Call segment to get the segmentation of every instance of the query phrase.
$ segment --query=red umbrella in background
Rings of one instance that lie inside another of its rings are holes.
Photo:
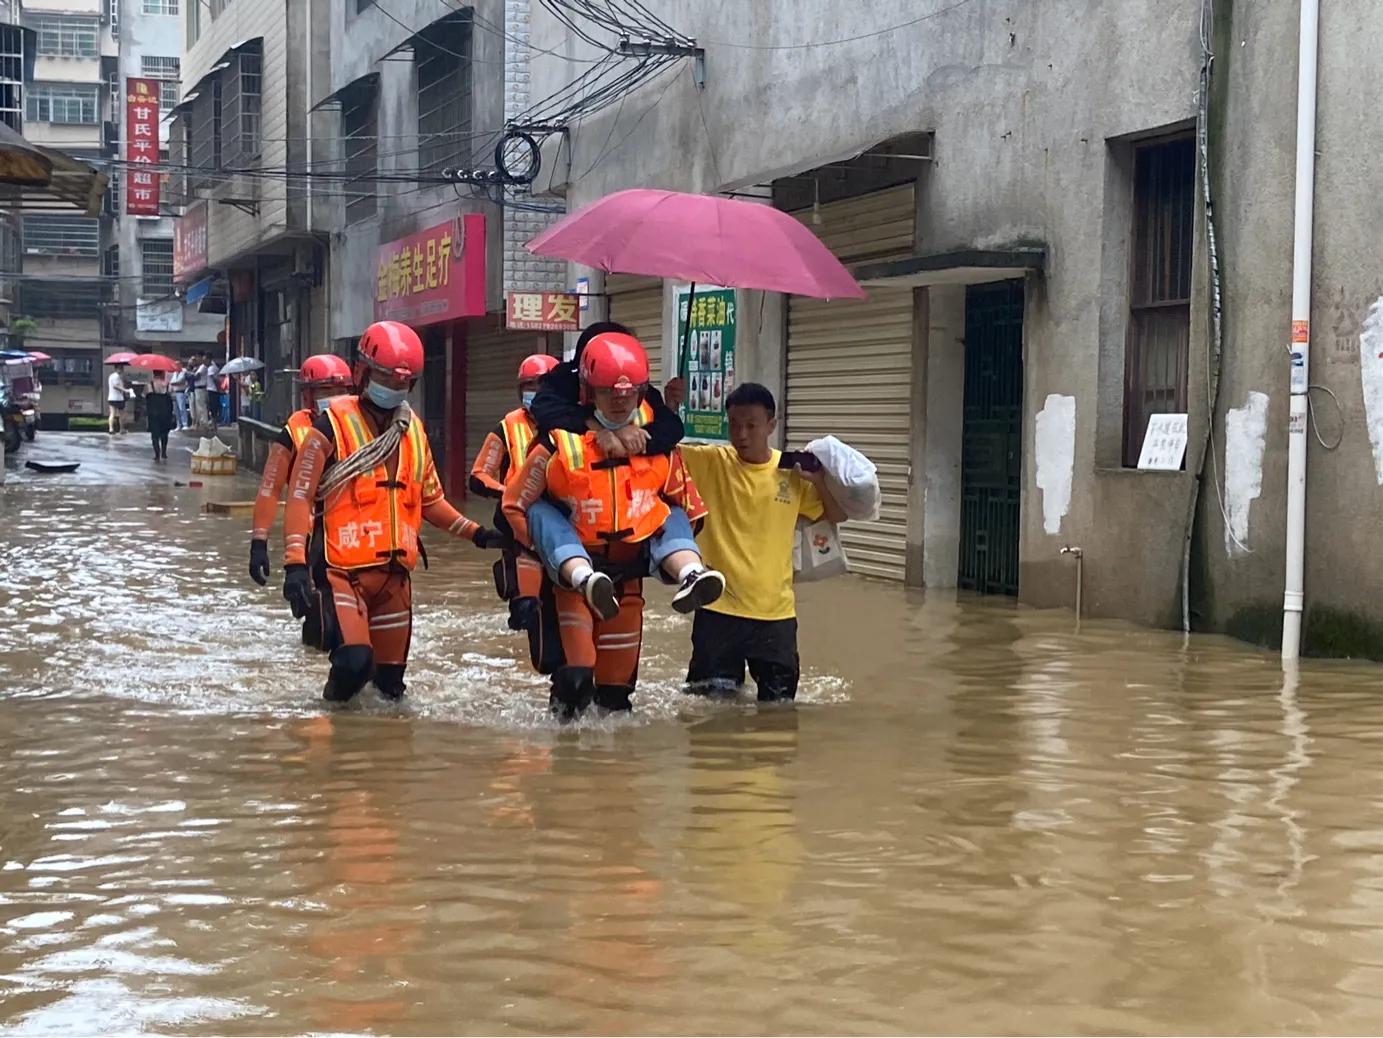
[[[138,357],[135,353],[128,351],[121,351],[112,354],[104,360],[104,365],[115,365],[130,364]]]
[[[528,243],[530,253],[573,261],[607,271],[684,280],[690,283],[689,308],[698,282],[738,288],[789,293],[824,299],[867,297],[863,289],[828,248],[802,222],[771,206],[728,198],[650,189],[631,189],[613,193],[566,217]],[[686,320],[679,367],[684,373],[688,363],[692,321]]]
[[[178,370],[182,367],[180,363],[164,355],[150,353],[135,356],[129,362],[133,367],[158,373],[170,373]],[[106,363],[113,363],[109,359]]]
[[[29,351],[28,355],[32,363],[37,364],[46,364],[52,362],[52,357],[46,353],[41,351]]]

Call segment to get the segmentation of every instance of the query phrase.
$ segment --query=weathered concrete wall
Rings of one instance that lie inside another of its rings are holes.
[[[502,307],[503,237],[499,207],[462,189],[460,195],[450,186],[419,187],[398,183],[380,183],[377,215],[346,226],[344,199],[338,193],[333,202],[334,226],[341,229],[332,237],[330,338],[353,339],[372,321],[376,287],[376,260],[378,245],[451,219],[461,212],[483,212],[487,220],[487,308],[493,311]],[[331,6],[332,57],[330,82],[321,84],[317,101],[371,72],[379,73],[378,162],[380,172],[418,170],[416,68],[410,60],[381,60],[413,34],[447,13],[433,0],[395,0],[388,7],[397,22],[375,7],[356,14],[353,4]],[[477,24],[472,41],[472,118],[478,162],[487,165],[504,118],[505,39]],[[505,0],[482,0],[474,5],[479,18],[494,26],[505,24]],[[338,117],[329,124],[331,138],[341,136]]]
[[[1112,140],[1193,121],[1201,55],[1197,35],[1200,6],[1176,0],[1115,0],[1093,6],[1080,0],[1041,5],[1015,0],[976,0],[919,21],[915,4],[834,5],[814,2],[711,5],[669,0],[649,6],[707,47],[706,90],[696,90],[687,61],[612,110],[580,123],[573,136],[570,164],[551,153],[546,175],[573,207],[623,186],[650,185],[700,191],[753,185],[858,153],[887,138],[915,130],[935,133],[935,164],[919,186],[918,251],[928,253],[1042,243],[1049,249],[1046,276],[1027,279],[1021,598],[1031,603],[1069,605],[1070,564],[1056,553],[1065,542],[1085,548],[1088,603],[1093,612],[1151,622],[1169,622],[1178,602],[1178,566],[1191,477],[1105,471],[1096,456],[1102,393],[1122,394],[1122,330],[1101,325],[1102,272],[1107,264],[1104,203]],[[1076,438],[1070,507],[1055,533],[1046,532],[1032,451],[1037,414],[1050,394],[1074,397]],[[557,57],[534,56],[534,94],[550,94],[582,67]],[[587,57],[550,17],[534,12],[534,43],[573,58]],[[1191,364],[1192,439],[1204,436],[1204,365]],[[1204,328],[1196,327],[1191,355],[1204,356]],[[881,33],[831,47],[820,43]]]

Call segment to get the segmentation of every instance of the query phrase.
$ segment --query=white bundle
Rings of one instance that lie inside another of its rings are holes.
[[[881,511],[882,497],[876,466],[862,453],[831,435],[809,442],[804,449],[821,460],[830,492],[851,521],[878,521]]]

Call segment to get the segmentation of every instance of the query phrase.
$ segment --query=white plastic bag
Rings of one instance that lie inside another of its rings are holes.
[[[824,518],[813,523],[800,518],[797,523],[793,555],[794,578],[797,583],[821,580],[849,573],[848,563],[835,526]]]
[[[882,498],[876,467],[865,455],[831,435],[809,442],[804,449],[816,456],[823,465],[831,494],[845,512],[848,519],[858,521],[877,521],[880,517]]]

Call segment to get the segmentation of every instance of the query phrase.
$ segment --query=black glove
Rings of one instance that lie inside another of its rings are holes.
[[[298,564],[285,566],[283,596],[289,604],[293,616],[300,619],[306,616],[310,609],[313,592],[307,566]]]
[[[486,549],[494,548],[499,549],[508,548],[512,543],[510,537],[498,530],[482,527],[476,532],[473,543],[479,548]]]
[[[251,542],[250,550],[249,573],[252,580],[262,587],[267,585],[270,569],[267,540],[255,538]]]

